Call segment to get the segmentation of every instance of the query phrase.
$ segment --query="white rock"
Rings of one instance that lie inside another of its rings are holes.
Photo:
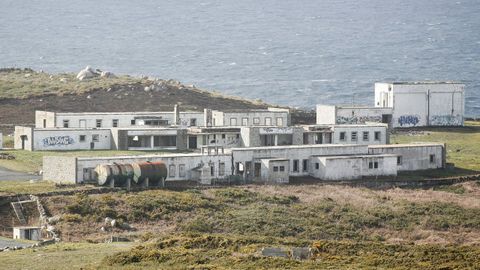
[[[149,92],[151,90],[150,87],[148,87],[148,86],[144,88],[144,91]]]
[[[114,218],[111,222],[111,226],[114,227],[116,227],[117,223],[117,222]]]
[[[117,77],[111,72],[107,71],[103,71],[100,73],[100,77],[108,78],[112,78]]]
[[[67,79],[66,78],[62,78],[61,77],[60,82],[66,83],[67,81]]]
[[[32,74],[28,73],[23,76],[26,78],[27,78],[31,76],[31,75]]]
[[[108,217],[106,217],[104,223],[104,224],[109,225],[110,225],[113,219]]]
[[[86,68],[80,71],[77,75],[77,79],[82,80],[91,78],[96,77],[100,75],[97,71],[93,70],[90,66],[87,66]]]

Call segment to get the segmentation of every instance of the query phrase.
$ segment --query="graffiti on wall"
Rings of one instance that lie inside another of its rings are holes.
[[[69,136],[51,136],[53,137],[48,137],[43,139],[43,145],[47,147],[50,146],[56,146],[69,145],[74,143],[74,139]]]
[[[458,126],[462,125],[463,121],[463,117],[460,115],[435,115],[430,117],[430,125],[435,126]]]
[[[336,123],[339,124],[362,124],[368,122],[382,122],[382,117],[380,116],[355,116],[349,117],[337,116]]]
[[[398,124],[401,126],[416,126],[420,121],[420,117],[417,115],[403,115],[398,118]]]

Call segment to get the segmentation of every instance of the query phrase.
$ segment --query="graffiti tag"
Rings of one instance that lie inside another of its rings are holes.
[[[458,126],[462,125],[463,121],[463,117],[460,115],[435,115],[430,118],[430,125],[437,126]]]
[[[51,137],[48,137],[43,139],[43,145],[45,146],[49,146],[68,145],[73,144],[74,142],[73,138],[72,138],[69,136],[55,136]]]
[[[402,126],[408,125],[409,126],[416,126],[419,122],[420,121],[418,116],[414,115],[403,115],[398,118],[398,123]]]
[[[336,120],[337,122],[337,124],[362,124],[368,122],[381,122],[382,120],[381,116],[356,116],[348,117],[338,116]]]

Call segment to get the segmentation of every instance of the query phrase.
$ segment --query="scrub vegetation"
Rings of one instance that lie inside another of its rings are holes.
[[[370,268],[407,269],[415,268],[430,269],[474,269],[480,267],[480,201],[480,183],[468,182],[453,186],[464,191],[395,189],[381,190],[326,185],[278,186],[250,186],[201,190],[195,189],[183,191],[153,190],[137,192],[122,192],[93,195],[79,194],[68,196],[53,196],[42,199],[49,214],[62,217],[56,225],[64,242],[101,242],[113,235],[141,241],[127,250],[105,254],[101,260],[101,268],[112,269],[135,269],[140,266],[150,269],[307,269],[328,267],[337,269]],[[313,256],[306,260],[264,257],[259,253],[263,247],[311,247]],[[105,217],[115,218],[120,225],[105,232],[101,231]],[[124,229],[126,222],[133,229]]]

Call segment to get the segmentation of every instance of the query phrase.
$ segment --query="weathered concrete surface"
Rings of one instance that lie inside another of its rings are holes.
[[[14,247],[27,247],[32,245],[32,243],[25,242],[7,238],[1,237],[0,238],[0,249],[3,249],[7,247],[13,248]]]
[[[37,180],[41,178],[41,176],[37,175],[30,174],[21,172],[14,171],[6,169],[7,168],[0,167],[0,181],[11,180]]]

